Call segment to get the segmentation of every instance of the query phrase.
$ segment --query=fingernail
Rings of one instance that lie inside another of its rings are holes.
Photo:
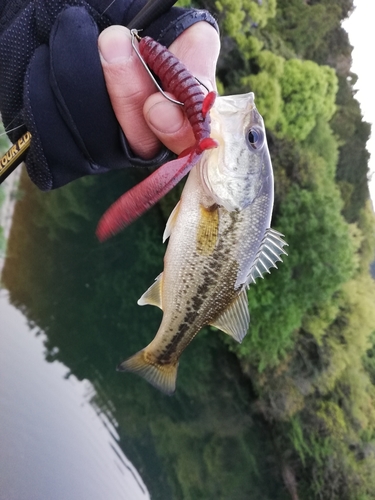
[[[171,134],[176,132],[181,129],[184,123],[184,115],[179,105],[174,104],[169,102],[166,100],[157,103],[150,108],[147,115],[149,121],[152,126],[156,128],[159,132],[167,134]]]
[[[123,61],[129,59],[132,52],[131,39],[128,30],[121,26],[111,26],[103,31],[100,35],[98,42],[99,50],[101,56],[106,62],[111,63]]]

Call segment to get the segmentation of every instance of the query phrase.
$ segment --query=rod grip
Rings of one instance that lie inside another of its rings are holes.
[[[12,173],[19,164],[23,161],[31,142],[31,132],[27,132],[22,136],[21,136],[11,148],[3,155],[0,161],[0,184]]]

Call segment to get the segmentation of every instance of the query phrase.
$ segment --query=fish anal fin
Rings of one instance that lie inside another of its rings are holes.
[[[246,286],[250,286],[250,283],[255,283],[257,278],[263,278],[264,273],[270,273],[270,268],[277,268],[276,262],[282,261],[281,255],[288,255],[283,248],[287,243],[282,239],[284,235],[270,228],[266,230],[263,240],[261,243],[245,282]],[[236,286],[243,284],[236,282]]]
[[[178,214],[180,206],[180,201],[179,201],[176,206],[175,206],[168,219],[163,235],[163,243],[168,239],[171,234],[173,230],[173,228],[177,219]]]
[[[161,273],[156,279],[154,283],[150,286],[137,302],[137,304],[141,306],[146,305],[153,305],[162,309],[162,293],[163,273]]]
[[[238,342],[241,343],[248,330],[250,322],[250,315],[248,307],[248,301],[246,289],[243,289],[237,297],[223,313],[209,324],[221,330],[229,335]]]
[[[175,363],[163,364],[157,363],[153,355],[148,352],[147,348],[145,348],[120,364],[117,369],[120,371],[132,372],[142,377],[152,385],[161,391],[168,395],[172,395],[175,391],[178,365],[178,361]]]
[[[198,229],[197,234],[196,244],[197,252],[202,255],[210,255],[213,251],[216,245],[218,237],[219,229],[219,218],[218,205],[215,204],[210,207],[206,208],[202,205],[200,207],[200,217]]]

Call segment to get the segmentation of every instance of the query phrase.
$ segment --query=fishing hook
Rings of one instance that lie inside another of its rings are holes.
[[[166,94],[158,83],[148,66],[139,52],[135,44],[135,39],[136,37],[139,41],[140,39],[138,32],[140,30],[133,29],[130,31],[132,38],[132,39],[131,43],[134,50],[142,64],[146,70],[159,91],[160,91],[165,98],[174,103],[182,106],[185,105],[181,102],[174,99],[170,97]]]
[[[138,33],[138,32],[142,30],[132,29],[130,31],[132,39],[131,43],[133,48],[141,62],[159,91],[160,91],[165,98],[174,103],[183,106],[185,104],[168,96],[163,90],[155,78],[153,74],[150,70],[148,66],[139,52],[135,44],[135,39],[142,40]],[[201,82],[198,78],[194,77],[197,82],[202,86],[209,92],[209,90],[206,85]]]

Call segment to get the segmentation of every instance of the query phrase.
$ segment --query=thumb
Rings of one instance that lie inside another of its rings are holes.
[[[182,33],[168,49],[178,57],[192,74],[210,90],[216,90],[216,83],[215,79],[216,65],[220,49],[220,40],[217,32],[212,26],[205,22],[200,22],[195,24]],[[158,92],[147,99],[144,106],[144,114],[146,122],[155,135],[162,142],[171,150],[178,154],[182,151],[193,145],[195,141],[191,127],[183,111],[183,107],[169,102]]]
[[[107,88],[116,117],[127,139],[132,150],[136,155],[146,159],[152,158],[158,151],[160,147],[160,143],[150,129],[143,115],[143,105],[148,96],[155,92],[155,86],[145,71],[131,44],[131,35],[129,30],[122,26],[114,25],[103,31],[99,36],[98,45]]]

